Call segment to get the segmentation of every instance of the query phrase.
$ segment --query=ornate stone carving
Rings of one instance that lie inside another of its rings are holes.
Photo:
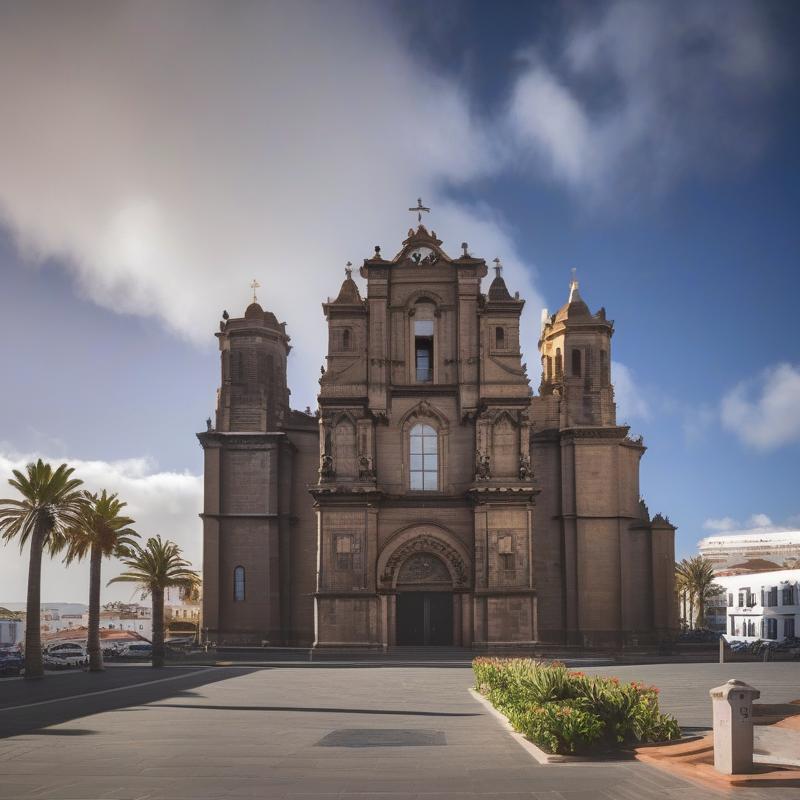
[[[452,581],[446,566],[439,557],[426,553],[415,553],[402,564],[399,571],[397,582],[408,584],[440,583]]]
[[[526,481],[531,477],[532,473],[530,459],[529,455],[523,454],[520,456],[519,475],[519,480]]]
[[[460,554],[450,545],[434,536],[420,535],[402,545],[391,555],[386,564],[381,580],[390,584],[400,567],[410,556],[419,553],[426,553],[439,557],[450,565],[451,569],[455,576],[454,586],[465,586],[468,580],[467,568]]]
[[[333,457],[326,453],[322,455],[319,470],[320,479],[324,481],[327,480],[332,480],[335,476]]]
[[[478,450],[476,453],[476,471],[475,476],[476,480],[488,480],[491,478],[490,463],[490,456]]]
[[[376,477],[375,471],[373,467],[373,462],[371,457],[366,455],[359,456],[359,480],[374,480]]]

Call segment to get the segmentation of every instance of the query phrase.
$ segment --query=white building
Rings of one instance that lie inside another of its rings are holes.
[[[727,598],[727,620],[726,631],[728,638],[749,640],[762,639],[780,640],[800,635],[800,569],[793,569],[717,576],[714,581],[724,587]]]
[[[102,610],[100,614],[100,627],[111,630],[121,630],[134,632],[148,640],[152,640],[152,612],[151,607],[137,604],[126,604],[120,608],[112,610]]]
[[[24,640],[25,624],[24,620],[4,616],[0,618],[0,645],[14,645],[18,644]]]
[[[714,535],[702,539],[698,544],[699,553],[713,563],[715,571],[741,570],[748,571],[759,570],[800,569],[800,531],[773,532],[753,530],[746,532]]]

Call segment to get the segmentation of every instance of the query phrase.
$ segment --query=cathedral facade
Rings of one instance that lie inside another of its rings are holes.
[[[639,463],[646,447],[617,422],[610,371],[613,324],[602,309],[592,314],[573,279],[566,305],[543,321],[539,343],[542,378],[534,395],[520,347],[520,317],[525,301],[508,290],[499,267],[485,294],[481,290],[488,271],[485,261],[472,256],[464,243],[460,257],[448,257],[435,233],[418,224],[390,261],[378,249],[359,269],[367,288],[363,298],[349,271],[336,298],[323,304],[329,334],[316,414],[291,410],[285,370],[290,347],[285,325],[254,301],[240,318],[224,318],[219,332],[222,372],[215,423],[198,436],[205,453],[204,554],[204,625],[212,642],[238,644],[390,647],[395,645],[528,646],[538,643],[602,646],[658,641],[678,628],[673,579],[675,528],[660,514],[651,519],[639,493]]]

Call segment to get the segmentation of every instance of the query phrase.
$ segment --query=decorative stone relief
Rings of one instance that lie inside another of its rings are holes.
[[[467,567],[459,553],[447,543],[433,536],[420,535],[401,546],[391,555],[386,564],[381,580],[391,584],[401,565],[412,555],[419,553],[426,553],[440,558],[449,564],[455,576],[454,586],[467,586],[468,577]]]

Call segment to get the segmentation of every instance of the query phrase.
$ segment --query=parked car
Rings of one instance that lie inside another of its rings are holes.
[[[24,667],[24,657],[18,648],[6,648],[0,650],[0,675],[20,675]]]
[[[82,667],[88,664],[88,655],[86,649],[82,645],[70,642],[55,644],[47,647],[43,654],[43,662],[45,666],[51,669],[64,669]]]
[[[133,642],[121,646],[119,650],[119,657],[124,658],[151,658],[152,654],[152,645],[148,642]]]

